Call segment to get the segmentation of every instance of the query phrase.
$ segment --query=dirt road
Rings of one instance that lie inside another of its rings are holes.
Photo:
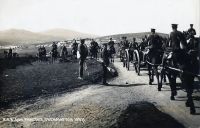
[[[89,127],[94,128],[115,126],[118,118],[122,112],[127,108],[129,104],[133,104],[137,102],[146,101],[154,104],[161,111],[170,115],[177,120],[182,123],[185,127],[196,128],[200,127],[200,104],[198,100],[195,100],[197,115],[189,115],[189,109],[185,107],[186,92],[180,90],[178,93],[177,100],[173,101],[170,101],[170,89],[168,85],[164,85],[162,91],[158,93],[156,85],[148,85],[147,71],[142,71],[141,76],[137,76],[134,71],[128,71],[122,67],[122,62],[116,62],[114,64],[118,71],[119,76],[115,78],[110,80],[108,86],[98,84],[85,86],[78,89],[76,91],[63,94],[46,98],[40,98],[36,101],[32,103],[19,103],[16,107],[2,112],[0,117],[7,118],[11,117],[20,118],[31,118],[29,119],[38,118],[48,119],[51,118],[67,118],[67,121],[33,121],[16,122],[2,121],[0,123],[0,127],[4,128],[7,127],[25,127],[38,128],[42,127],[51,128],[57,127],[61,128],[72,127],[72,128]],[[195,92],[196,96],[199,92]]]

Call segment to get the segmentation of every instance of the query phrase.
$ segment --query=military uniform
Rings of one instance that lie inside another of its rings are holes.
[[[170,44],[169,44],[173,51],[181,49],[180,48],[180,43],[181,43],[185,46],[186,46],[185,42],[186,44],[184,36],[180,31],[174,31],[170,33],[170,37],[169,38]]]
[[[80,55],[79,69],[79,77],[82,78],[83,76],[83,65],[85,61],[88,54],[87,48],[84,44],[85,40],[81,40],[81,43],[78,48]]]
[[[106,79],[107,75],[107,68],[110,62],[109,61],[109,54],[107,48],[107,44],[104,44],[104,47],[102,51],[102,56],[103,62],[102,61],[103,72],[103,76],[102,77],[103,81],[102,79],[103,84],[108,84],[106,83],[107,77]]]
[[[125,38],[127,37],[122,37],[122,41],[119,43],[123,46],[121,47],[125,49],[129,48],[129,43],[127,39]]]
[[[194,38],[194,37],[196,34],[196,32],[194,28],[193,29],[193,24],[190,24],[191,28],[188,29],[188,33],[190,37],[190,38]]]
[[[72,45],[72,53],[75,57],[76,60],[77,58],[78,43],[76,41],[76,39]]]
[[[144,51],[147,46],[147,44],[145,40],[143,39],[139,47],[141,51]]]
[[[114,45],[114,41],[112,40],[111,39],[108,43],[109,47],[115,46]]]
[[[135,42],[131,42],[129,45],[129,49],[133,51],[133,50],[138,48],[138,43],[134,41]]]
[[[11,59],[12,57],[12,49],[10,47],[8,54],[8,58]]]
[[[155,34],[151,34],[148,38],[148,40],[147,38],[148,46],[152,49],[160,49],[162,45],[161,43],[162,43],[161,41],[161,37],[159,35]]]

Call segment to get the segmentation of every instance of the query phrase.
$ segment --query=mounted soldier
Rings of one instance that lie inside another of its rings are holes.
[[[169,45],[172,49],[172,51],[174,58],[178,58],[176,57],[179,56],[179,53],[180,55],[182,50],[186,50],[187,45],[186,43],[186,39],[183,34],[183,33],[177,30],[177,26],[179,25],[175,24],[172,24],[172,30],[173,30],[170,34],[169,41]]]
[[[108,47],[109,57],[111,58],[111,62],[114,62],[114,54],[116,53],[114,45],[114,42],[111,37],[108,43]]]
[[[138,48],[138,43],[136,42],[136,38],[134,37],[132,42],[130,42],[129,47],[129,52],[131,60],[131,62],[133,58],[133,54],[134,50]]]
[[[139,48],[140,51],[144,51],[147,46],[147,42],[146,42],[145,38],[142,38],[142,42],[140,43]]]
[[[158,91],[162,90],[161,89],[160,80],[159,76],[160,78],[158,71],[158,67],[162,62],[162,53],[163,55],[162,46],[162,42],[161,37],[157,34],[155,33],[155,29],[152,28],[151,31],[151,33],[147,39],[149,51],[148,50],[147,55],[146,59],[147,57],[149,79],[149,84],[151,85],[154,80],[154,76],[155,74],[158,82]]]
[[[187,32],[188,32],[189,38],[194,38],[195,34],[196,36],[196,30],[193,28],[193,24],[190,24],[190,27]]]
[[[120,43],[122,49],[126,49],[129,48],[129,43],[127,39],[128,38],[124,36],[123,38],[122,36],[122,39]]]
[[[166,56],[164,55],[165,58],[163,62],[163,66],[166,74],[167,74],[170,84],[171,91],[171,95],[170,99],[173,100],[175,100],[175,96],[177,95],[176,84],[176,78],[179,76],[183,86],[185,87],[187,95],[187,100],[185,104],[188,107],[190,107],[190,113],[193,114],[195,113],[195,109],[192,96],[193,90],[193,86],[195,74],[194,70],[196,70],[195,66],[195,62],[192,57],[188,51],[189,50],[186,42],[186,38],[183,34],[183,33],[177,30],[177,24],[172,24],[172,30],[173,30],[170,34],[169,42],[170,50],[168,50]]]
[[[129,48],[129,43],[127,39],[127,37],[123,36],[121,41],[120,42],[119,47],[120,47],[119,51],[120,49],[119,53],[120,51],[120,61],[124,61],[125,55],[125,50]]]
[[[155,29],[152,28],[151,31],[151,33],[147,39],[148,45],[151,51],[152,50],[157,50],[161,48],[162,44],[161,45],[162,40],[161,42],[161,37],[157,34],[155,33]]]

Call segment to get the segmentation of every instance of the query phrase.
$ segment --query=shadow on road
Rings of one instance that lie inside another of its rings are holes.
[[[135,84],[124,84],[126,85],[118,84],[109,84],[105,86],[113,86],[122,87],[126,87],[139,86],[147,85],[144,83],[139,83]]]
[[[185,127],[173,118],[167,114],[164,113],[158,110],[153,104],[146,102],[137,102],[139,103],[129,105],[125,111],[123,111],[119,118],[117,120],[117,125],[111,127],[114,128],[183,128]]]

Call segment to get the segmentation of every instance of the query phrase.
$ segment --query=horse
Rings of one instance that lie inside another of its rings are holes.
[[[185,87],[187,95],[187,100],[185,103],[186,107],[190,107],[190,114],[195,114],[195,109],[193,100],[192,95],[194,88],[194,80],[195,76],[199,76],[197,75],[199,72],[199,54],[198,50],[199,50],[198,44],[200,43],[197,38],[187,38],[188,37],[187,33],[183,33],[186,41],[186,39],[188,39],[187,43],[184,44],[186,44],[185,48],[179,49],[172,52],[166,51],[168,52],[164,55],[166,56],[163,62],[163,69],[165,73],[166,73],[169,80],[171,90],[171,94],[170,98],[171,100],[175,100],[175,96],[177,95],[176,82],[176,78],[180,76],[181,84]]]
[[[161,91],[161,84],[160,80],[163,80],[161,79],[160,78],[160,73],[158,71],[158,66],[161,65],[162,61],[163,50],[160,48],[161,49],[157,49],[153,48],[155,49],[149,49],[146,56],[146,60],[148,69],[149,81],[149,85],[152,85],[152,83],[154,80],[154,75],[156,75],[158,88],[158,91]]]
[[[175,96],[177,95],[176,83],[176,79],[179,75],[182,84],[186,89],[187,95],[187,99],[186,103],[185,103],[187,107],[190,107],[190,113],[193,114],[195,113],[195,109],[192,97],[193,90],[193,86],[195,74],[194,70],[196,69],[196,66],[194,65],[196,61],[193,57],[191,59],[191,57],[193,53],[192,52],[188,52],[185,50],[182,49],[174,51],[174,53],[168,56],[168,58],[164,61],[163,66],[166,74],[169,80],[171,91],[171,95],[170,99],[173,100],[175,100]]]

